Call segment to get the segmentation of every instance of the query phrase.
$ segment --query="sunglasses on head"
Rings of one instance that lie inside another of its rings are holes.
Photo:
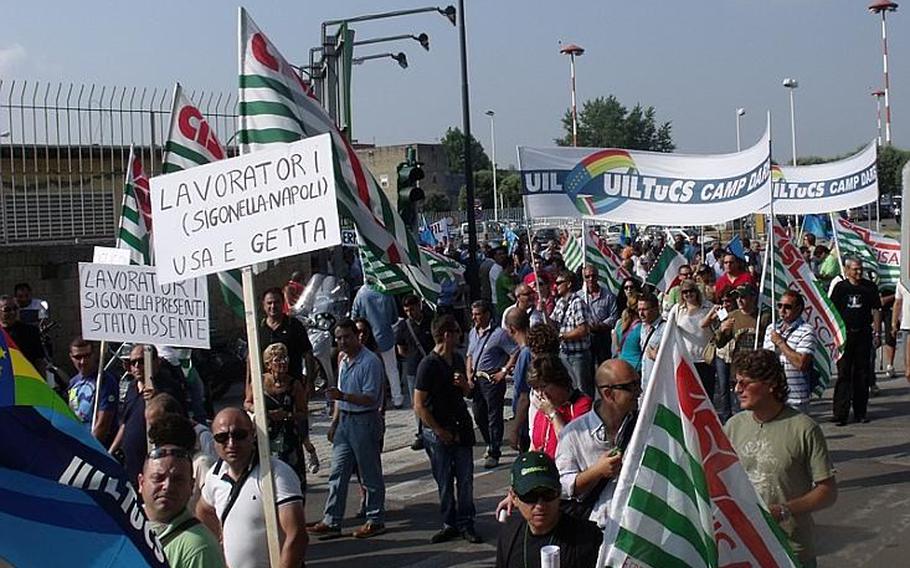
[[[251,431],[245,430],[235,430],[231,431],[224,431],[213,435],[215,442],[221,445],[225,445],[229,439],[232,439],[239,442],[249,437]]]
[[[148,459],[159,459],[167,457],[174,457],[188,459],[192,459],[191,453],[187,450],[183,448],[169,448],[155,447],[148,454]]]
[[[539,502],[551,502],[559,497],[560,493],[558,490],[547,488],[538,488],[540,489],[535,489],[527,493],[518,495],[519,500],[524,503],[533,505]]]

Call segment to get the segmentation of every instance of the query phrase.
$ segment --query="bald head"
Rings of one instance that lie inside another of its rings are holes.
[[[252,421],[247,413],[242,409],[234,407],[227,407],[217,413],[213,421],[212,426],[213,433],[218,430],[217,426],[222,426],[226,431],[229,426],[240,427],[246,429],[252,429]]]
[[[621,359],[608,359],[598,367],[595,378],[598,385],[608,385],[628,383],[632,381],[639,380],[639,374],[629,363]]]

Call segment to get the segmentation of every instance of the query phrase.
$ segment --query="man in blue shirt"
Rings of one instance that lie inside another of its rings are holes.
[[[519,349],[513,373],[513,397],[512,401],[513,419],[513,429],[511,435],[511,446],[520,452],[527,452],[530,446],[529,414],[530,408],[530,386],[528,380],[528,373],[531,361],[531,351],[527,343],[527,336],[530,325],[530,318],[527,312],[520,310],[512,310],[505,315],[505,327],[513,341],[518,345]]]
[[[590,314],[591,343],[594,367],[597,368],[603,361],[611,358],[611,337],[613,328],[618,318],[618,310],[616,296],[606,289],[600,286],[598,278],[599,274],[597,267],[590,263],[583,270],[584,285],[579,294],[588,306]]]
[[[97,416],[95,416],[95,402],[99,360],[92,344],[79,336],[70,343],[69,355],[77,374],[71,378],[68,388],[68,402],[71,409],[77,417],[99,442],[106,446],[112,442],[116,421],[118,398],[118,381],[113,375],[106,371],[101,374],[100,393],[97,404]]]
[[[346,319],[337,324],[334,333],[339,350],[342,354],[337,387],[330,387],[326,392],[326,398],[337,401],[327,438],[333,445],[332,465],[323,520],[306,530],[323,540],[340,536],[349,483],[355,466],[359,469],[360,479],[366,495],[365,507],[366,523],[352,532],[355,538],[367,538],[384,533],[384,506],[385,488],[380,457],[383,430],[378,409],[382,399],[382,364],[376,355],[361,345],[354,321]]]
[[[399,318],[399,313],[397,305],[393,297],[382,293],[371,287],[376,282],[368,275],[366,284],[360,288],[354,298],[351,313],[351,319],[365,318],[370,324],[389,383],[390,393],[394,407],[401,408],[404,402],[395,349],[395,334],[393,328]]]
[[[483,299],[473,302],[471,315],[474,325],[469,334],[467,358],[466,365],[469,382],[473,384],[473,401],[474,419],[487,446],[484,465],[487,469],[496,467],[499,463],[504,428],[503,409],[506,386],[505,379],[514,361],[512,357],[517,356],[515,344],[504,329],[491,323],[491,305]]]

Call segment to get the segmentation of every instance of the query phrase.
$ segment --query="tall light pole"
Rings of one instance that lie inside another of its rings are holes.
[[[889,90],[888,59],[886,25],[886,13],[897,11],[898,4],[889,0],[874,0],[868,7],[869,12],[875,14],[880,14],[881,18],[881,26],[883,57],[884,89],[885,115],[885,144],[890,145],[892,140],[891,131],[891,119]]]
[[[576,92],[575,58],[584,54],[585,49],[575,44],[561,45],[560,52],[565,55],[569,55],[570,59],[571,89],[572,126],[572,145],[577,147],[577,115]]]
[[[875,98],[876,104],[876,112],[877,134],[877,145],[882,147],[882,125],[881,102],[881,98],[884,96],[885,92],[881,90],[876,90],[870,94]]]
[[[499,203],[497,180],[496,145],[495,147],[495,112],[492,110],[488,110],[484,113],[490,118],[492,158],[494,205],[494,220],[498,221]]]
[[[794,91],[799,85],[797,79],[787,78],[782,81],[783,86],[789,90],[790,113],[791,123],[791,134],[792,156],[792,165],[796,167],[797,161],[796,139],[795,132],[795,116]]]
[[[741,117],[746,114],[745,108],[736,108],[736,142],[737,152],[741,151],[741,146],[740,125]]]

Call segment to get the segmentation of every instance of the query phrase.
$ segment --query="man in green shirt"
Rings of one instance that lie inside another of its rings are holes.
[[[816,560],[811,513],[832,505],[838,497],[834,469],[821,428],[811,418],[786,405],[788,389],[785,373],[776,353],[764,350],[742,352],[734,359],[735,389],[743,411],[730,418],[724,428],[748,476],[773,517],[788,536],[791,548],[804,568],[815,568]]]
[[[213,534],[188,511],[187,504],[193,492],[194,483],[193,476],[192,453],[184,444],[164,443],[153,448],[147,457],[138,478],[140,492],[143,498],[145,513],[151,522],[151,526],[162,545],[169,565],[173,568],[225,568],[221,546]],[[192,425],[181,416],[169,415],[161,420],[174,420],[172,427],[163,429],[175,433],[174,439],[195,440]],[[188,433],[180,434],[188,428]]]

